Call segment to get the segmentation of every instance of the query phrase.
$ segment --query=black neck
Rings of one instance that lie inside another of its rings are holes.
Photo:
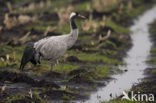
[[[72,18],[70,19],[71,25],[72,30],[73,29],[77,29],[77,27],[75,23],[74,18]]]

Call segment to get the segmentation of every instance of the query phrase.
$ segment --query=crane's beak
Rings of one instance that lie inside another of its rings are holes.
[[[84,16],[79,14],[78,17],[82,18],[83,19],[88,19]]]

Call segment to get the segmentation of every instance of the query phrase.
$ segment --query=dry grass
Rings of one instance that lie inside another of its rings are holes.
[[[26,34],[19,38],[12,38],[8,40],[5,44],[8,45],[18,45],[25,44],[27,42],[31,41],[35,41],[39,39],[40,37],[36,35],[30,35],[31,33],[29,30]]]
[[[4,19],[3,23],[5,24],[5,28],[8,29],[10,29],[18,25],[27,23],[36,19],[38,18],[35,16],[31,17],[27,15],[22,15],[22,14],[17,17],[14,16],[12,17],[9,16],[9,13],[6,13]]]
[[[109,38],[111,34],[111,30],[108,30],[107,35],[103,37],[100,35],[99,36],[99,41],[103,41]]]
[[[56,8],[55,10],[59,18],[59,24],[62,24],[69,20],[69,16],[72,11],[73,11],[74,7],[70,6],[66,7],[65,7],[58,9]]]
[[[31,32],[27,32],[24,36],[19,39],[18,39],[20,43],[21,41],[22,45],[24,43],[29,39],[29,34],[30,36]]]
[[[34,20],[38,17],[35,16],[31,17],[27,15],[20,15],[18,18],[18,23],[20,24],[24,24]]]
[[[3,28],[3,26],[0,26],[0,32]]]
[[[8,13],[6,13],[4,18],[5,18],[3,22],[4,22],[5,26],[5,28],[10,29],[15,26],[17,25],[17,18],[15,17],[10,18]]]
[[[91,29],[93,29],[94,32],[96,32],[98,27],[98,22],[95,20],[93,20],[93,17],[90,13],[89,20],[90,21],[84,21],[86,22],[82,23],[83,27],[82,29],[86,32],[90,30]]]
[[[50,27],[52,26],[48,26],[44,33],[44,37],[45,35],[46,37],[49,32],[54,32],[52,31],[56,30],[56,26]]]
[[[92,3],[95,10],[99,12],[103,11],[103,10],[108,8],[119,1],[120,0],[92,0]]]
[[[89,22],[88,20],[82,23],[83,29],[82,27],[83,31],[88,32],[89,30],[93,30],[93,32],[97,32],[99,27],[104,27],[105,26],[105,22],[106,18],[104,15],[102,21],[94,20],[92,14],[90,14],[89,18]]]
[[[7,87],[5,83],[1,88],[1,94],[2,94],[6,91],[6,87]]]
[[[7,7],[9,11],[9,13],[13,13],[13,11],[12,6],[10,2],[7,2]]]
[[[46,1],[41,1],[38,3],[33,2],[29,4],[30,5],[23,7],[21,7],[17,10],[19,10],[19,12],[31,11],[35,10],[39,10],[47,8],[50,8],[51,6],[51,0],[44,0]]]
[[[6,66],[7,64],[8,66],[11,62],[10,56],[11,55],[7,54],[6,53],[5,58],[3,57],[0,58],[1,63]]]
[[[2,63],[6,62],[5,61],[3,57],[0,58]]]
[[[128,10],[132,10],[133,9],[133,5],[131,0],[128,2]]]
[[[31,89],[28,91],[28,94],[32,100],[33,97],[33,93]]]
[[[98,44],[96,48],[98,49],[103,46],[102,42],[106,40],[110,37],[111,33],[111,29],[110,31],[109,29],[106,35],[107,36],[101,37],[103,36],[99,35],[99,43],[101,44]]]

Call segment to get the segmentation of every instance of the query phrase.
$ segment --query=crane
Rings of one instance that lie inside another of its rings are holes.
[[[21,61],[20,69],[22,72],[24,68],[27,63],[30,62],[35,65],[40,63],[41,60],[46,60],[50,62],[51,66],[51,71],[55,63],[58,58],[64,55],[64,53],[74,45],[78,37],[78,29],[75,23],[75,18],[79,17],[83,19],[86,19],[86,17],[82,15],[81,15],[77,12],[72,12],[70,15],[70,26],[71,30],[69,34],[66,34],[58,36],[52,36],[46,37],[36,42],[29,42],[26,47],[23,54]]]

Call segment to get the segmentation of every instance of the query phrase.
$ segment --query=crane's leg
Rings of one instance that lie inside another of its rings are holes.
[[[53,64],[51,64],[51,68],[50,70],[52,73],[53,68]]]
[[[50,62],[51,64],[51,70],[50,70],[52,73],[54,66],[55,66],[60,63],[58,62],[60,61],[56,60],[52,62]]]
[[[54,67],[54,64],[56,63],[52,62],[51,63],[51,67],[50,71],[52,72]]]

